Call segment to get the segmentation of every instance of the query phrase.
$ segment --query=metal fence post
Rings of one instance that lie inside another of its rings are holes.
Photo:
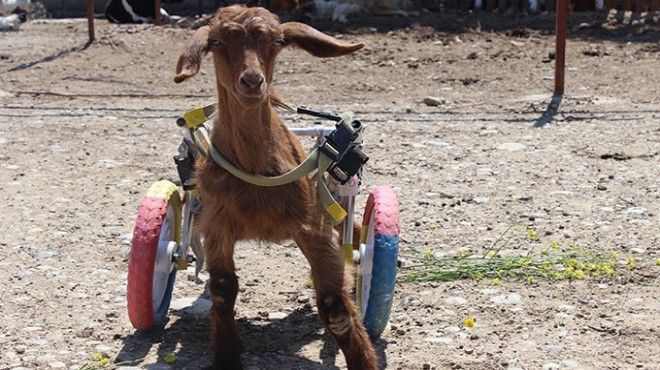
[[[555,82],[554,95],[556,96],[564,94],[565,55],[566,41],[567,15],[567,0],[557,0],[556,19],[556,40],[555,63]]]
[[[94,41],[95,40],[94,19],[94,0],[87,0],[87,6],[86,10],[88,22],[88,26],[89,40],[90,43]]]

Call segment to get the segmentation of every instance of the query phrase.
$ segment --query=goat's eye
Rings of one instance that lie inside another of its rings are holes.
[[[211,37],[210,39],[209,37],[209,44],[216,46],[224,44],[223,43],[220,39],[215,37]]]
[[[273,46],[279,47],[280,46],[284,45],[284,39],[280,39],[282,38],[278,39],[275,39],[273,42]]]

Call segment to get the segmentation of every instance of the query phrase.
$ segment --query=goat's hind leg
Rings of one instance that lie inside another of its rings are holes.
[[[344,354],[349,370],[377,370],[377,359],[374,350],[367,333],[359,320],[357,311],[346,290],[344,266],[339,248],[333,240],[329,225],[326,232],[321,230],[314,232],[303,232],[294,239],[310,263],[312,270],[312,276],[316,293],[317,304],[319,316],[335,339]]]
[[[213,368],[219,370],[227,370],[242,369],[241,359],[240,361],[241,342],[234,316],[234,307],[239,287],[233,260],[234,243],[214,243],[213,239],[207,237],[204,241],[206,251],[207,269],[210,275],[209,282],[209,289],[213,305],[210,311],[214,351],[214,363]]]

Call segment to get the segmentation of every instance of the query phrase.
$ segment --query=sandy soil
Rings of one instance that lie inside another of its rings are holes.
[[[497,17],[480,14],[447,14],[413,18],[367,18],[347,28],[323,23],[318,26],[345,40],[365,41],[369,46],[352,56],[321,61],[294,49],[281,55],[275,78],[280,92],[290,103],[335,110],[353,110],[367,124],[368,182],[364,190],[380,185],[392,185],[400,198],[403,257],[421,257],[428,253],[444,258],[483,253],[512,226],[514,234],[501,256],[521,254],[559,243],[558,253],[569,253],[573,244],[588,252],[611,256],[621,268],[617,277],[555,280],[502,277],[498,286],[491,279],[398,283],[390,327],[376,344],[383,369],[660,369],[659,235],[660,165],[660,30],[657,23],[609,24],[602,13],[574,15],[570,17],[565,96],[557,111],[549,109],[553,86],[553,15]],[[191,29],[142,25],[116,26],[97,19],[97,41],[86,47],[87,29],[84,19],[29,21],[19,32],[0,34],[0,187],[4,190],[0,207],[0,250],[7,256],[0,264],[0,369],[81,368],[96,353],[144,369],[198,369],[211,364],[205,285],[195,284],[190,271],[178,274],[169,326],[157,333],[136,333],[126,314],[127,253],[137,208],[149,184],[159,179],[176,177],[172,159],[182,133],[173,120],[187,109],[213,100],[213,71],[208,59],[198,77],[182,86],[171,83],[176,58]],[[243,357],[247,369],[342,369],[345,362],[315,316],[313,291],[305,286],[309,268],[296,246],[242,243],[236,250],[241,286],[236,312],[245,346]],[[315,120],[284,113],[291,126],[313,125]],[[527,225],[537,230],[540,241],[526,239]],[[474,328],[462,325],[467,316],[475,318]],[[177,360],[169,365],[163,357],[174,352]],[[437,97],[437,105],[423,104],[426,97]],[[269,320],[270,313],[283,313],[284,319]]]

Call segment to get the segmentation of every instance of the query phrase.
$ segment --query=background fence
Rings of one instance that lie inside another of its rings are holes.
[[[440,0],[443,9],[485,11],[507,11],[515,10],[532,12],[547,11],[556,11],[556,1],[552,0]],[[615,10],[639,12],[660,11],[660,0],[573,0],[569,2],[569,10],[576,11]]]

